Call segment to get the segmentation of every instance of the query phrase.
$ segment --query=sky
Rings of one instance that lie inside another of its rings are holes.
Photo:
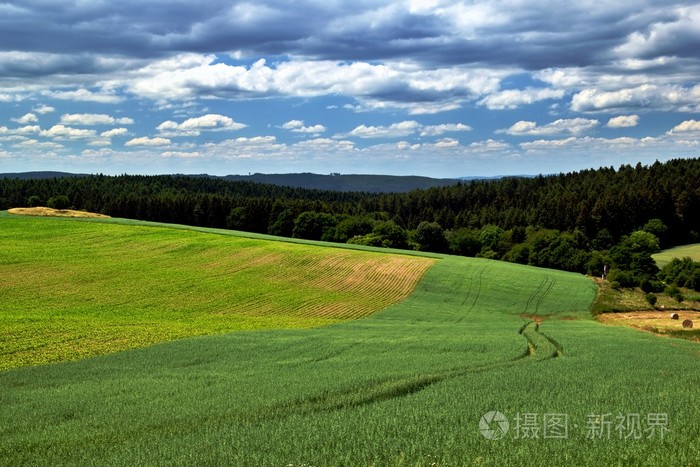
[[[213,175],[298,172],[415,175],[450,177],[547,174],[699,156],[700,152],[700,5],[697,1],[651,0],[618,1],[506,0],[479,1],[405,0],[401,1],[335,0],[211,0],[196,2],[189,0],[0,0],[0,172],[55,170],[83,173],[121,174],[208,173]]]

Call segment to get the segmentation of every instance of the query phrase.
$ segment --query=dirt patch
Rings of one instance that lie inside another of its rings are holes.
[[[700,323],[700,312],[685,310],[680,311],[643,311],[611,313],[603,313],[596,316],[597,320],[603,323],[613,325],[623,325],[650,332],[658,335],[678,337],[686,338],[700,343],[700,336],[696,330],[684,328],[682,324],[684,320],[690,320],[694,323]],[[673,319],[671,314],[677,314],[679,319]]]
[[[9,214],[34,216],[55,217],[91,218],[108,218],[109,216],[103,214],[72,210],[65,209],[64,211],[46,207],[35,207],[33,208],[13,208],[8,210]]]

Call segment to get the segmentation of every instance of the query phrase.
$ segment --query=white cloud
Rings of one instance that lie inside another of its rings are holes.
[[[82,114],[65,114],[61,116],[60,123],[68,125],[108,125],[115,124],[129,125],[134,123],[133,119],[127,117],[117,118],[104,114],[91,114],[86,113]]]
[[[565,94],[564,90],[558,89],[549,89],[527,88],[520,90],[514,89],[510,90],[506,90],[491,94],[479,101],[479,104],[493,110],[514,109],[524,105],[531,104],[539,101],[551,99],[561,99]]]
[[[282,128],[293,132],[300,133],[313,133],[315,134],[324,132],[328,129],[324,126],[319,124],[310,126],[306,126],[303,121],[299,120],[292,120],[283,124]]]
[[[445,133],[454,132],[464,132],[471,131],[474,129],[468,125],[460,123],[454,124],[446,124],[432,125],[422,126],[420,132],[420,136],[437,136],[441,135]]]
[[[700,84],[690,88],[686,88],[679,85],[665,85],[643,84],[637,87],[608,91],[592,88],[582,90],[573,96],[571,107],[575,112],[612,111],[619,109],[637,109],[676,110],[690,112],[700,111]]]
[[[112,104],[121,102],[123,98],[114,94],[106,93],[93,92],[83,88],[71,91],[47,91],[43,94],[54,99],[64,100]]]
[[[26,139],[14,145],[14,147],[29,149],[46,149],[57,150],[65,148],[61,144],[53,142],[41,142],[37,140],[33,139]]]
[[[32,109],[35,112],[43,115],[44,114],[55,112],[56,109],[54,107],[43,104],[41,104]]]
[[[10,129],[4,126],[0,127],[0,135],[19,135],[34,134],[38,134],[41,132],[41,128],[37,125],[24,125],[26,126]]]
[[[498,130],[498,133],[505,133],[518,136],[533,136],[531,135],[544,136],[555,135],[568,133],[573,134],[579,134],[591,130],[601,123],[597,120],[581,118],[574,118],[572,119],[560,119],[543,126],[538,126],[536,122],[528,121],[521,121],[517,122],[509,128],[504,130]]]
[[[499,141],[491,139],[471,143],[468,147],[473,150],[477,152],[483,152],[502,151],[512,149],[511,145],[503,141]]]
[[[415,133],[420,128],[420,124],[415,121],[402,121],[404,122],[395,123],[389,126],[373,126],[359,125],[349,133],[349,136],[364,138],[391,138],[404,137]]]
[[[216,55],[181,54],[151,64],[139,70],[127,84],[130,93],[160,102],[195,99],[200,97],[227,99],[278,96],[312,97],[327,95],[345,95],[355,98],[359,103],[355,111],[383,109],[403,109],[412,114],[435,113],[459,108],[463,100],[497,91],[501,80],[513,70],[464,67],[424,69],[416,64],[405,62],[375,64],[364,62],[290,60],[269,65],[263,58],[249,67],[231,65],[218,62]]]
[[[166,151],[160,154],[162,157],[171,158],[198,158],[203,157],[201,153],[196,151],[192,152],[174,151]]]
[[[579,152],[595,153],[596,152],[610,150],[618,151],[622,149],[634,149],[651,147],[653,148],[658,147],[665,142],[657,138],[646,137],[639,139],[628,137],[612,138],[578,137],[573,136],[568,138],[555,140],[539,140],[521,143],[519,146],[529,152],[533,152],[550,151],[559,152],[563,149],[572,150]]]
[[[451,138],[443,138],[435,143],[435,147],[440,148],[451,148],[458,147],[459,145],[459,141],[455,139]]]
[[[304,122],[300,120],[290,120],[282,125],[283,130],[284,129],[291,130],[303,127],[304,126]]]
[[[23,124],[35,123],[38,122],[38,118],[35,114],[31,113],[28,113],[23,116],[19,118],[12,118],[11,120],[18,123]]]
[[[94,130],[80,129],[65,126],[61,124],[56,124],[48,130],[41,131],[41,136],[62,140],[71,140],[93,138],[97,135]]]
[[[247,127],[247,125],[236,122],[229,117],[217,114],[209,114],[202,116],[188,119],[179,124],[170,120],[162,122],[157,128],[162,134],[170,136],[198,136],[201,131],[236,131]]]
[[[687,120],[675,126],[675,127],[666,133],[670,135],[688,133],[700,133],[700,121],[692,120]]]
[[[145,137],[140,137],[129,140],[125,144],[125,146],[164,146],[172,144],[170,140],[166,138],[158,137],[153,138]]]
[[[123,128],[116,128],[105,131],[100,134],[101,137],[107,138],[111,138],[117,136],[123,136],[128,134],[129,133],[128,129],[121,127]]]
[[[630,115],[628,116],[620,116],[611,118],[608,122],[606,126],[610,128],[623,128],[634,127],[638,125],[639,121],[639,115]]]

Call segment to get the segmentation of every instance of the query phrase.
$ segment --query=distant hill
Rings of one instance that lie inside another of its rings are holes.
[[[0,174],[0,179],[5,178],[11,179],[32,180],[41,179],[64,178],[71,178],[88,176],[88,174],[77,174],[55,171],[36,171],[34,172],[1,173]]]
[[[450,179],[442,179],[419,176],[365,175],[353,174],[347,175],[335,174],[325,175],[310,173],[269,174],[256,173],[249,175],[229,175],[221,177],[205,174],[189,175],[193,177],[204,177],[217,178],[232,181],[243,181],[276,185],[286,187],[345,192],[390,193],[403,193],[418,189],[449,186],[468,180],[479,179],[483,177],[466,177]],[[53,171],[0,173],[0,178],[28,180],[59,178],[69,178],[89,176],[85,174],[77,174]]]
[[[354,174],[335,174],[325,175],[310,173],[271,174],[256,173],[249,175],[229,175],[222,178],[232,181],[249,181],[298,188],[325,190],[345,192],[356,191],[374,193],[387,193],[391,192],[400,193],[406,192],[416,189],[422,189],[454,185],[466,179],[441,179],[419,176],[364,175]]]

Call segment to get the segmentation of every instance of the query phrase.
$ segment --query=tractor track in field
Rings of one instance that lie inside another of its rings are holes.
[[[483,275],[490,265],[488,264],[482,267],[477,277],[477,282],[476,293],[474,298],[465,313],[459,318],[457,322],[462,322],[472,311],[476,305],[480,297],[481,292]],[[470,279],[469,288],[465,297],[460,306],[460,309],[464,307],[467,302],[472,294],[472,291],[474,279],[474,275],[470,275]]]
[[[355,408],[412,395],[435,384],[453,378],[465,376],[473,373],[505,368],[512,365],[528,362],[542,362],[562,355],[563,349],[559,343],[539,331],[539,323],[531,321],[524,324],[518,331],[527,341],[527,347],[522,354],[510,360],[495,363],[473,366],[467,366],[420,375],[410,375],[376,380],[342,390],[315,395],[260,409],[253,414],[247,414],[246,419],[259,419],[282,418],[297,414],[305,414],[317,412],[331,412],[344,409]]]
[[[524,314],[528,314],[531,305],[534,305],[534,312],[529,314],[534,318],[538,314],[540,305],[549,294],[556,283],[556,279],[552,278],[548,275],[544,275],[542,280],[536,289],[529,297],[526,303]]]

